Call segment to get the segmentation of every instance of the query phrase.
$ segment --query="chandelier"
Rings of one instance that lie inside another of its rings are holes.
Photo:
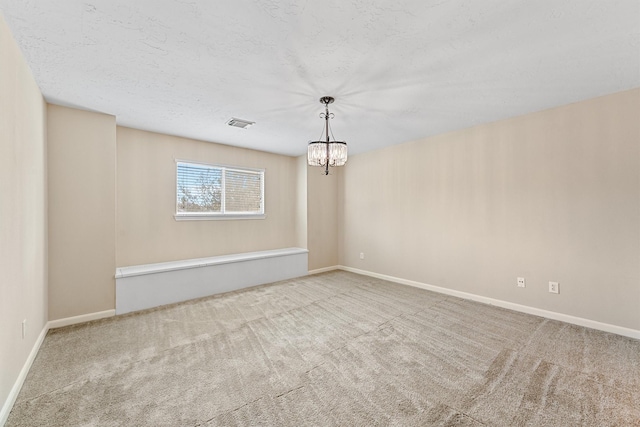
[[[308,145],[308,164],[311,166],[319,166],[325,168],[324,174],[329,175],[329,167],[342,166],[347,162],[347,144],[343,141],[336,141],[334,136],[333,141],[330,140],[329,133],[333,137],[332,133],[329,126],[329,119],[333,118],[334,114],[329,112],[328,105],[334,102],[334,98],[329,96],[324,96],[318,101],[325,105],[325,112],[320,114],[320,118],[325,119],[325,125],[322,132],[327,136],[324,140],[311,141]]]

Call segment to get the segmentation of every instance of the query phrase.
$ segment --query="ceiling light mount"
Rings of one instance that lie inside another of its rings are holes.
[[[336,100],[333,97],[329,96],[324,96],[319,99],[320,103],[327,105],[332,103]]]
[[[328,105],[333,103],[336,100],[330,96],[324,96],[319,99],[320,103],[325,104],[325,112],[320,114],[320,118],[325,119],[325,124],[323,128],[323,132],[326,136],[324,140],[312,141],[308,143],[308,164],[311,166],[320,166],[325,168],[324,174],[329,175],[329,167],[342,166],[346,163],[348,154],[347,145],[345,141],[336,141],[334,136],[333,141],[330,140],[330,132],[333,137],[329,124],[329,119],[333,118],[334,114],[329,112]]]

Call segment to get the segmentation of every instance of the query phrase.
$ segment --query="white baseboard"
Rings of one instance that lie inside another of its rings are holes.
[[[4,426],[7,420],[29,371],[33,362],[34,361],[48,331],[48,322],[42,330],[37,339],[15,382],[0,411],[0,426]]]
[[[601,322],[537,308],[469,293],[423,283],[345,266],[338,266],[339,269],[346,271],[420,288],[443,294],[454,296],[465,299],[496,306],[538,316],[612,333],[640,340],[640,330],[633,329]]]
[[[76,316],[49,321],[47,325],[49,329],[53,329],[91,321],[115,316],[115,309],[112,309],[103,311]]]
[[[340,266],[336,265],[328,267],[326,267],[312,270],[308,271],[308,274],[311,275],[340,269]]]
[[[50,321],[46,323],[38,337],[13,386],[0,411],[0,426],[4,426],[13,407],[29,371],[49,330],[62,327],[86,322],[114,316],[115,309],[108,310]]]
[[[633,329],[550,311],[473,294],[391,276],[350,267],[339,265],[308,271],[310,275],[338,269],[410,286],[428,290],[465,299],[483,303],[543,317],[616,334],[640,340],[640,330]],[[115,309],[55,320],[47,322],[39,335],[12,388],[0,411],[0,426],[4,426],[28,373],[49,329],[52,329],[115,316]]]

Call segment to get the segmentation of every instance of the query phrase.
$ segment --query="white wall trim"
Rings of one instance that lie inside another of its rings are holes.
[[[209,220],[262,220],[266,219],[267,215],[265,214],[174,214],[174,219],[177,221]]]
[[[420,288],[443,294],[454,296],[465,299],[483,303],[555,320],[616,334],[640,340],[640,330],[633,329],[569,315],[528,306],[478,295],[400,278],[341,265],[338,268],[342,270],[355,273],[390,281],[397,283]]]
[[[49,321],[46,323],[38,337],[11,390],[0,411],[0,426],[4,426],[13,407],[26,378],[28,373],[49,330],[62,327],[115,316],[115,309],[98,312]]]
[[[340,266],[336,265],[335,265],[333,266],[332,266],[316,269],[308,271],[308,274],[311,275],[340,269]]]
[[[308,271],[310,275],[339,269],[345,271],[377,278],[453,296],[543,317],[616,334],[640,340],[640,330],[613,325],[591,320],[514,303],[432,285],[350,267],[339,265]],[[115,315],[114,309],[60,319],[47,322],[39,335],[12,388],[0,411],[0,426],[3,426],[6,422],[28,373],[49,329],[53,329],[110,317]]]
[[[47,323],[43,328],[36,341],[15,382],[0,411],[0,426],[4,426],[14,405],[22,386],[42,344],[49,328]]]
[[[115,316],[115,309],[111,309],[109,310],[81,315],[49,321],[47,325],[49,329],[53,329],[87,322],[89,321],[101,319]]]

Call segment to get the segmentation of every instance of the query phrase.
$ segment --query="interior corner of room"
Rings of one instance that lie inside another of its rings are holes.
[[[0,14],[0,268],[2,272],[0,309],[1,415],[5,419],[49,328],[116,315],[116,268],[291,248],[304,248],[306,273],[342,269],[406,284],[640,338],[640,87],[541,111],[349,156],[348,164],[326,177],[307,165],[306,158],[269,153],[120,126],[113,115],[46,103],[20,50]],[[175,221],[175,159],[197,159],[206,162],[265,169],[266,219],[259,221]],[[548,292],[549,281],[559,283],[560,294]],[[516,286],[517,276],[526,276],[526,288]]]

